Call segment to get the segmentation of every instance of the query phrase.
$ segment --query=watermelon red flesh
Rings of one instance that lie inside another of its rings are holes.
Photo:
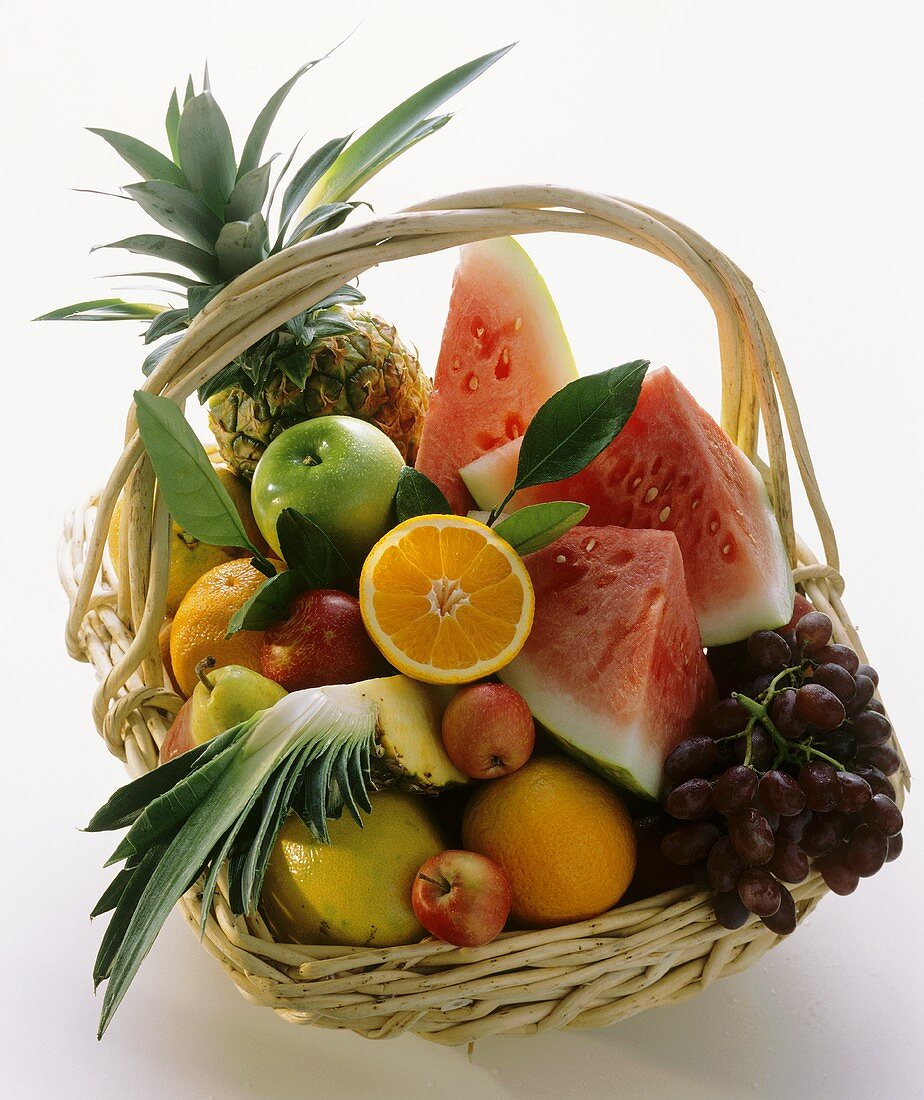
[[[523,249],[510,237],[467,245],[461,249],[428,412],[415,466],[441,488],[456,513],[463,514],[473,507],[473,501],[458,472],[462,466],[521,434],[544,401],[577,376],[574,361],[556,309],[543,280]]]
[[[536,604],[533,628],[521,653],[499,673],[500,678],[523,695],[537,720],[547,727],[565,750],[611,780],[653,799],[658,796],[665,757],[680,740],[693,734],[715,691],[685,587],[683,564],[676,538],[669,532],[586,526],[575,528],[548,547],[524,559],[535,589]]]
[[[705,645],[725,644],[748,636],[754,630],[777,627],[788,622],[793,607],[794,587],[782,538],[759,472],[666,367],[647,375],[635,411],[615,441],[581,473],[559,482],[524,490],[508,506],[508,510],[548,500],[576,500],[590,505],[585,523],[674,531],[681,547],[690,597]],[[465,469],[464,474],[481,508],[493,507],[513,483],[520,441],[514,441]]]

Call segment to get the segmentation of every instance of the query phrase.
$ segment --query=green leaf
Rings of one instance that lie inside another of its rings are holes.
[[[183,330],[187,327],[188,317],[186,308],[164,310],[151,322],[144,336],[144,344],[150,344],[163,337]]]
[[[127,186],[123,189],[151,218],[168,231],[175,233],[194,246],[209,252],[214,245],[222,226],[221,220],[191,191],[171,183],[153,180]]]
[[[336,160],[346,145],[352,135],[347,135],[340,138],[333,139],[314,152],[296,173],[284,191],[279,223],[279,235],[281,239],[291,220],[314,185]]]
[[[147,355],[142,364],[142,372],[145,377],[150,376],[153,372],[173,349],[182,337],[182,332],[176,335],[164,340]]]
[[[212,285],[197,284],[190,288],[187,297],[187,311],[189,320],[192,321],[205,307],[211,301],[224,289],[225,284],[219,283]]]
[[[178,130],[180,118],[180,110],[178,96],[175,88],[171,95],[165,120],[165,128],[174,163],[178,165],[179,161],[178,136]]]
[[[190,187],[218,217],[222,216],[236,180],[236,167],[232,140],[226,119],[210,92],[204,91],[186,102],[179,122],[178,139],[181,166]]]
[[[224,215],[224,222],[245,221],[253,215],[261,212],[267,197],[273,157],[266,163],[239,177],[231,194]]]
[[[89,131],[105,140],[143,179],[168,181],[181,187],[185,186],[185,179],[182,172],[174,162],[146,143],[128,135],[106,129],[89,127]]]
[[[524,433],[513,491],[560,480],[580,472],[618,435],[633,412],[649,362],[640,359],[597,374],[576,379],[548,399],[538,410]]]
[[[119,871],[98,901],[91,912],[90,916],[91,920],[115,909],[134,875],[137,865],[128,865]]]
[[[103,277],[107,279],[132,278],[144,278],[173,283],[179,288],[178,293],[187,291],[192,287],[199,285],[197,280],[172,272],[147,271],[143,272],[116,272]]]
[[[353,211],[360,206],[370,204],[358,202],[324,204],[311,211],[299,221],[283,245],[281,235],[274,246],[274,252],[287,248],[308,238],[338,228]]]
[[[404,467],[399,477],[395,499],[395,507],[398,523],[417,516],[435,514],[452,514],[452,509],[442,491],[425,475],[412,467]]]
[[[375,175],[394,160],[426,137],[443,128],[452,119],[451,113],[426,119],[411,129],[373,161],[368,164],[364,172],[354,180],[352,188],[355,193],[366,181]]]
[[[275,92],[260,112],[246,140],[241,157],[237,179],[241,179],[259,164],[268,134],[283,103],[298,80],[330,54],[305,64]]]
[[[173,518],[191,537],[211,545],[247,548],[259,559],[266,560],[250,541],[234,504],[218,477],[203,447],[177,405],[165,397],[137,391],[134,395],[141,438],[152,463],[160,491]]]
[[[355,588],[356,580],[354,573],[339,551],[324,531],[306,516],[291,508],[285,508],[277,520],[277,536],[283,558],[291,570],[297,570],[301,575],[307,588],[311,589],[332,588],[348,591]]]
[[[359,181],[369,178],[369,166],[378,162],[380,167],[383,155],[416,130],[432,111],[479,76],[511,49],[511,45],[476,59],[451,71],[417,92],[379,120],[346,149],[318,181],[307,196],[306,207],[311,208],[330,202],[346,199],[355,191]]]
[[[189,74],[184,97],[184,106],[194,98],[195,94],[193,79]]]
[[[213,396],[234,385],[239,385],[243,375],[243,367],[240,359],[233,361],[220,370],[197,390],[197,397],[200,404],[204,404]]]
[[[218,262],[213,254],[181,240],[156,234],[140,234],[104,245],[95,247],[92,251],[103,249],[123,249],[135,254],[150,256],[176,263],[198,274],[205,282],[212,283],[218,281]]]
[[[522,556],[536,552],[555,541],[574,526],[580,523],[589,511],[587,504],[567,501],[556,501],[524,507],[494,525],[494,532],[505,540]]]
[[[215,251],[218,258],[221,279],[227,283],[257,264],[268,254],[268,233],[266,223],[262,214],[257,213],[246,221],[229,222],[222,228],[215,246]]]
[[[304,579],[298,570],[290,568],[266,579],[248,601],[232,615],[225,635],[228,639],[240,630],[264,630],[285,617],[289,610],[293,599],[306,588]]]
[[[167,307],[148,303],[134,303],[112,298],[81,302],[59,308],[33,319],[39,321],[70,319],[86,321],[141,320],[156,318],[165,311]]]

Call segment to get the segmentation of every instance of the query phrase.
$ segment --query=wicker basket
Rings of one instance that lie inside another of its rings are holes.
[[[733,932],[716,924],[708,893],[685,887],[616,909],[596,919],[545,930],[504,934],[486,947],[462,950],[437,941],[384,949],[276,944],[261,920],[233,917],[222,882],[207,921],[204,943],[250,1002],[270,1007],[290,1022],[349,1029],[374,1039],[410,1031],[445,1044],[463,1044],[488,1035],[528,1035],[561,1028],[605,1026],[642,1010],[691,997],[717,978],[748,967],[780,939],[755,919]],[[722,372],[722,426],[764,473],[797,582],[817,607],[832,616],[836,639],[864,652],[841,600],[843,588],[834,533],[820,495],[792,390],[773,332],[750,282],[731,261],[689,228],[650,208],[603,195],[544,186],[500,188],[454,195],[309,240],[247,271],[203,310],[177,346],[146,381],[145,390],[166,394],[181,406],[198,386],[276,326],[374,265],[503,235],[554,231],[597,235],[644,249],[679,266],[707,298],[717,318]],[[128,418],[126,447],[102,493],[68,519],[59,566],[71,603],[66,642],[72,657],[93,663],[99,682],[92,707],[97,728],[134,777],[157,766],[159,745],[182,701],[165,685],[158,644],[167,590],[170,518],[154,494],[155,478],[139,442],[132,408]],[[820,562],[793,531],[783,424],[824,546]],[[123,486],[128,499],[118,586],[105,550],[105,533]],[[792,891],[802,920],[827,890],[814,872]],[[198,932],[201,895],[195,887],[180,902],[187,920]],[[769,464],[757,460],[758,425],[763,422]],[[909,780],[904,761],[898,779],[900,801]]]

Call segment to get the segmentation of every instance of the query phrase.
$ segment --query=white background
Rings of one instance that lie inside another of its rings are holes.
[[[209,57],[214,87],[238,136],[277,84],[352,28],[362,5],[226,3],[50,3],[7,8],[1,43],[4,116],[2,353],[3,495],[3,902],[0,1094],[13,1097],[350,1097],[355,1096],[902,1097],[922,1094],[922,812],[911,798],[904,857],[847,899],[828,898],[792,939],[747,972],[676,1008],[646,1014],[609,1030],[479,1043],[473,1057],[408,1037],[386,1044],[290,1025],[247,1005],[178,919],[171,918],[101,1046],[89,974],[102,928],[85,917],[109,877],[101,868],[112,841],[76,831],[123,777],[95,735],[89,716],[92,673],[66,659],[61,641],[65,607],[53,561],[63,513],[102,482],[114,460],[142,352],[134,326],[29,325],[25,319],[62,303],[101,295],[95,276],[136,266],[116,253],[87,256],[90,246],[139,231],[145,219],[126,203],[72,191],[73,186],[112,190],[132,176],[85,124],[123,130],[158,142],[169,89]],[[786,354],[824,490],[841,540],[848,597],[913,765],[922,759],[920,707],[921,305],[921,30],[908,5],[681,3],[539,5],[467,2],[374,5],[349,45],[293,92],[271,144],[284,151],[305,130],[314,144],[367,123],[418,86],[462,61],[517,38],[519,48],[457,100],[458,118],[365,190],[380,211],[471,185],[552,181],[616,192],[662,208],[694,226],[736,259],[756,282]],[[648,256],[609,244],[552,237],[527,241],[559,304],[580,365],[587,372],[641,356],[668,363],[713,410],[718,396],[717,342],[708,308],[679,272]],[[415,342],[432,369],[449,289],[452,257],[443,256],[377,271],[362,282],[374,305]]]

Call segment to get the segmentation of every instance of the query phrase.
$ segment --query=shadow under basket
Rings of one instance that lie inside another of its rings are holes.
[[[746,969],[780,939],[755,918],[733,932],[715,922],[710,893],[688,886],[615,909],[593,920],[537,931],[505,933],[485,947],[461,950],[438,941],[381,949],[294,945],[275,942],[261,919],[232,916],[223,872],[202,941],[247,999],[295,1023],[349,1029],[372,1039],[411,1032],[444,1044],[463,1044],[491,1035],[525,1036],[568,1027],[599,1027],[694,995],[716,979]],[[764,475],[799,588],[833,620],[835,640],[850,645],[865,660],[862,646],[844,607],[835,536],[819,492],[790,382],[769,322],[749,280],[728,258],[686,226],[650,208],[606,195],[542,186],[515,186],[457,194],[310,239],[248,270],[208,305],[144,384],[144,390],[172,398],[181,408],[198,387],[257,340],[372,266],[499,236],[553,231],[596,235],[643,249],[680,267],[705,296],[717,319],[722,377],[721,426]],[[99,681],[93,702],[93,720],[108,746],[134,778],[158,766],[158,748],[182,701],[166,684],[157,641],[166,606],[170,518],[155,495],[155,477],[138,437],[133,405],[128,414],[126,447],[103,491],[68,518],[60,555],[60,574],[71,603],[66,642],[73,658],[93,664]],[[785,442],[787,436],[822,541],[822,561],[794,534]],[[119,585],[106,554],[105,539],[116,502],[125,490],[128,538]],[[828,891],[814,871],[792,891],[801,921]],[[193,887],[179,906],[198,935],[201,893]],[[909,780],[904,759],[896,781],[900,804]],[[768,462],[757,458],[758,428],[763,423]]]

